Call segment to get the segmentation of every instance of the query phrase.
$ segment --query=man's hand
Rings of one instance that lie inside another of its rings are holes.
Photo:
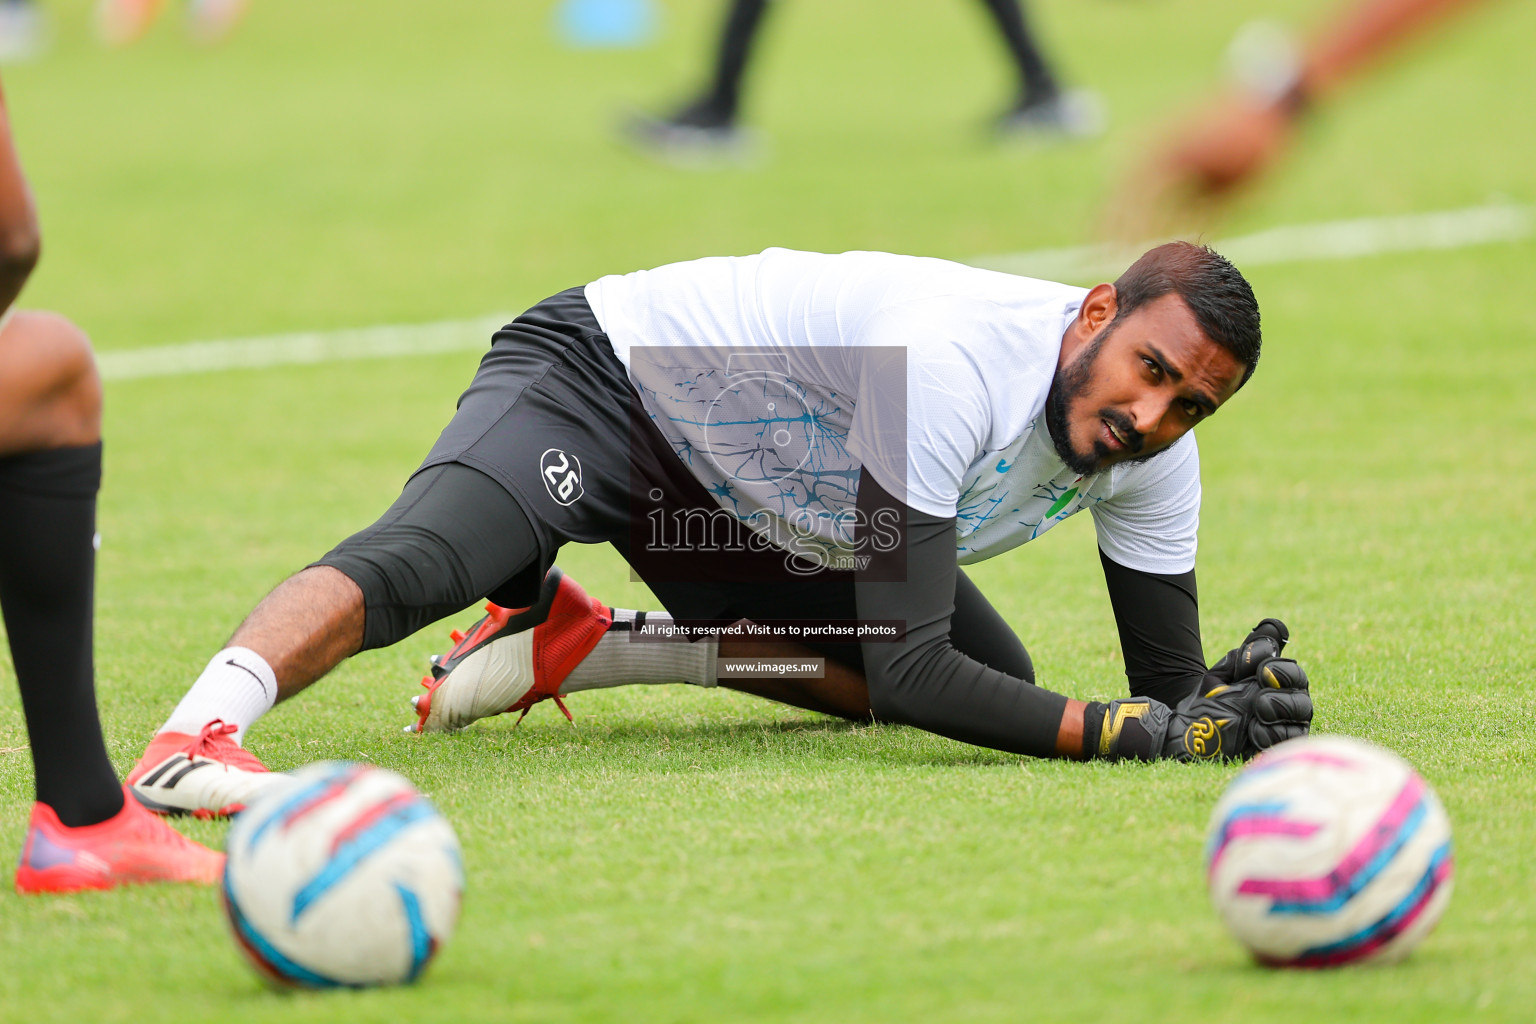
[[[1113,701],[1105,709],[1097,755],[1107,759],[1134,758],[1147,760],[1165,757],[1185,761],[1247,758],[1279,742],[1308,733],[1313,713],[1306,674],[1294,660],[1279,657],[1289,636],[1285,626],[1277,619],[1264,619],[1239,646],[1226,654],[1207,672],[1196,692],[1172,708],[1147,698]]]

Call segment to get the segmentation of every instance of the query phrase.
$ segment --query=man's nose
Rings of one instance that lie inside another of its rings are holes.
[[[1168,403],[1160,396],[1153,395],[1145,397],[1132,404],[1128,411],[1135,430],[1144,436],[1150,436],[1156,432],[1168,408]]]

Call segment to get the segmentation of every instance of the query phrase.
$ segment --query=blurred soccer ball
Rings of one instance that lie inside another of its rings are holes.
[[[1439,800],[1421,777],[1396,754],[1359,740],[1334,735],[1292,740],[1270,749],[1234,779],[1216,806],[1209,825],[1206,858],[1209,889],[1222,918],[1259,962],[1273,966],[1324,967],[1370,959],[1389,960],[1403,957],[1437,922],[1451,896],[1453,867],[1450,825]]]
[[[276,984],[318,988],[406,983],[415,980],[455,927],[464,883],[459,844],[451,826],[407,780],[388,770],[345,762],[322,762],[302,768],[283,784],[267,790],[237,818],[226,839],[227,863],[223,886],[224,902],[238,946],[262,975]]]

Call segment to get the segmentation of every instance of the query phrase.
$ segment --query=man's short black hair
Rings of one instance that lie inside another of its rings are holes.
[[[1129,314],[1138,307],[1172,292],[1178,294],[1190,309],[1203,333],[1238,358],[1246,367],[1240,386],[1250,378],[1256,368],[1261,348],[1260,311],[1250,284],[1230,261],[1207,246],[1175,240],[1145,252],[1114,282],[1117,302],[1116,319]]]

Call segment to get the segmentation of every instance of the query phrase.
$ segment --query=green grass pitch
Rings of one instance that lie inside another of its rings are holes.
[[[1536,994],[1536,811],[1532,810],[1536,471],[1536,307],[1529,298],[1535,244],[1529,242],[1253,269],[1269,341],[1260,374],[1200,435],[1206,469],[1200,572],[1208,652],[1218,654],[1263,614],[1284,617],[1316,686],[1319,731],[1352,733],[1399,750],[1439,789],[1457,830],[1457,892],[1440,927],[1405,965],[1328,973],[1274,973],[1251,967],[1209,908],[1199,865],[1205,820],[1233,768],[1028,762],[898,728],[857,727],[724,693],[640,688],[575,697],[576,728],[547,707],[447,738],[402,736],[417,678],[450,624],[356,661],[259,724],[249,746],[279,769],[326,757],[369,760],[404,772],[433,797],[463,838],[470,882],[460,929],[420,986],[405,991],[285,996],[267,992],[237,958],[212,891],[165,887],[47,900],[0,895],[0,1017],[7,1021],[645,1021],[1528,1020]],[[962,0],[786,0],[772,18],[747,105],[771,150],[763,167],[700,176],[652,166],[612,141],[619,109],[671,102],[698,81],[716,0],[667,0],[663,40],[638,52],[574,53],[551,44],[550,3],[258,0],[243,31],[221,50],[192,50],[171,18],[135,49],[105,54],[86,40],[88,0],[59,0],[53,54],[3,73],[8,100],[45,223],[46,257],[23,303],[69,312],[106,352],[201,339],[465,317],[515,308],[604,273],[768,246],[881,249],[956,257],[1084,242],[1106,190],[1168,116],[1212,84],[1224,45],[1244,19],[1266,13],[1307,25],[1333,1],[1036,0],[1034,15],[1069,79],[1101,90],[1114,120],[1103,140],[1059,149],[997,150],[979,130],[1006,98],[1009,80],[979,5]],[[100,702],[111,751],[122,772],[236,621],[269,587],[382,510],[447,418],[476,361],[465,353],[111,383],[96,633]],[[1310,125],[1292,159],[1237,211],[1230,229],[1472,206],[1495,196],[1531,203],[1534,7],[1496,3],[1391,61]],[[1083,698],[1121,692],[1119,655],[1086,516],[975,573],[1032,651],[1045,684]],[[17,851],[32,790],[25,731],[7,660],[0,668],[0,851]],[[611,604],[647,601],[607,549],[569,549],[561,563]],[[186,831],[217,845],[225,826],[193,822]]]

